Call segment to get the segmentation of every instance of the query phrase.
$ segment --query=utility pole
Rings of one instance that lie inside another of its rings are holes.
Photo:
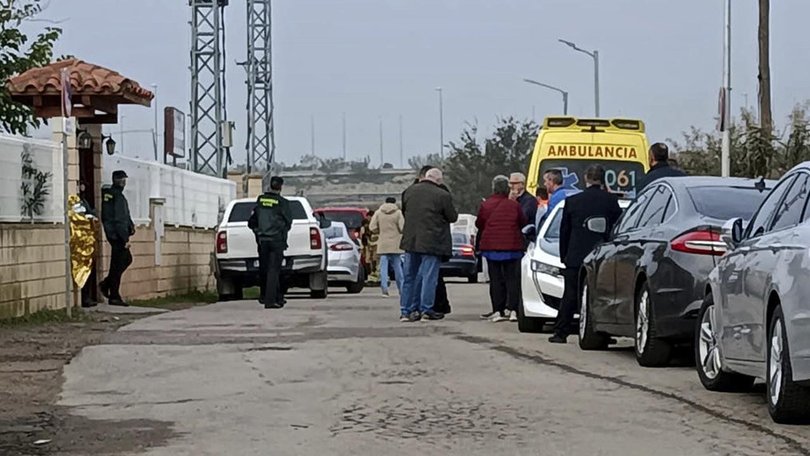
[[[311,154],[314,158],[316,156],[315,149],[315,124],[314,115],[311,115]]]
[[[583,53],[591,57],[594,62],[594,76],[595,116],[600,117],[600,99],[599,76],[599,50],[588,51],[579,47],[574,43],[560,38],[558,41],[570,47],[576,51]]]
[[[346,139],[346,116],[345,111],[342,116],[342,157],[344,161],[345,162],[347,158]]]
[[[401,113],[399,116],[399,155],[400,167],[404,167],[404,151],[403,128],[403,119]]]
[[[558,92],[562,94],[563,108],[563,114],[566,115],[568,114],[568,97],[569,93],[566,91],[557,87],[530,79],[524,79],[524,82],[553,90]],[[534,106],[532,106],[532,117],[534,120]]]
[[[443,136],[444,132],[443,125],[443,95],[441,86],[434,89],[438,92],[439,102],[439,117],[440,139],[440,148],[439,155],[442,162],[444,159],[444,143]]]
[[[720,124],[722,133],[721,152],[721,176],[726,177],[730,176],[730,150],[731,138],[730,134],[731,112],[731,0],[725,0],[724,29],[724,43],[723,62],[724,66],[723,79],[723,87],[721,97],[721,120]]]
[[[759,49],[759,72],[758,76],[759,84],[759,113],[760,125],[765,134],[770,135],[773,129],[773,123],[771,105],[771,88],[770,73],[769,50],[769,30],[770,0],[759,0],[759,27],[758,31]]]
[[[380,163],[381,170],[385,162],[384,160],[383,131],[383,121],[381,116],[379,119],[379,137]]]

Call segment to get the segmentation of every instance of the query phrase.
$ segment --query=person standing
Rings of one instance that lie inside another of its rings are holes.
[[[256,206],[248,222],[248,226],[253,230],[257,238],[259,255],[260,295],[259,302],[263,304],[266,309],[273,309],[282,308],[285,304],[281,282],[281,270],[284,256],[284,252],[287,248],[288,233],[292,225],[292,216],[289,201],[281,196],[284,180],[278,176],[272,176],[270,182],[270,190],[264,193],[257,198]]]
[[[647,185],[658,179],[666,177],[679,177],[686,176],[686,173],[675,167],[671,166],[668,147],[665,143],[659,143],[652,144],[649,150],[650,165],[651,167],[649,171],[640,181],[637,187],[636,194],[640,193]]]
[[[546,190],[548,196],[548,200],[545,211],[537,216],[536,221],[536,227],[539,230],[545,217],[550,214],[555,207],[569,196],[580,192],[575,188],[567,188],[563,186],[564,180],[562,171],[558,169],[550,169],[543,174],[543,184]]]
[[[84,211],[84,215],[91,221],[93,228],[93,244],[96,245],[98,221],[97,214],[95,210],[88,200],[89,194],[89,189],[84,181],[79,181],[79,195],[80,199],[79,203]],[[95,265],[93,265],[89,276],[85,284],[81,289],[81,305],[86,308],[93,307],[97,305],[93,298],[93,292],[92,287],[95,286],[96,280]]]
[[[508,181],[509,188],[510,190],[509,197],[517,201],[520,205],[528,221],[534,221],[538,210],[538,203],[537,198],[526,190],[526,177],[523,173],[515,172],[510,175]]]
[[[505,321],[512,318],[517,319],[517,307],[521,302],[521,282],[520,263],[524,253],[524,239],[521,231],[529,220],[519,202],[510,196],[510,180],[500,174],[492,180],[493,194],[482,203],[477,216],[476,224],[480,234],[480,248],[482,256],[487,259],[490,277],[489,289],[492,308],[491,312],[480,316],[495,322]]]
[[[135,226],[131,218],[127,200],[123,193],[128,176],[124,170],[117,170],[112,173],[113,184],[102,188],[102,222],[105,234],[111,247],[110,264],[108,275],[99,285],[101,293],[108,301],[108,305],[119,306],[129,306],[123,300],[120,294],[120,288],[122,275],[131,264],[133,259],[130,250],[129,238],[135,234]]]
[[[382,296],[389,297],[389,263],[393,270],[398,291],[401,295],[403,286],[402,251],[400,247],[404,225],[404,217],[396,202],[395,198],[389,197],[373,216],[370,223],[370,230],[377,235],[377,253],[380,259],[380,275]]]
[[[585,258],[599,242],[604,242],[622,213],[617,196],[603,190],[605,169],[598,165],[593,165],[586,170],[585,176],[586,190],[578,194],[569,196],[563,209],[560,231],[559,249],[561,258],[565,267],[563,271],[564,283],[563,297],[554,327],[554,335],[548,339],[550,343],[566,343],[573,323],[573,317],[578,309],[579,285],[579,273]],[[604,217],[607,221],[607,231],[603,233],[596,233],[589,230],[586,225],[587,221],[595,217]]]
[[[402,208],[405,221],[402,241],[400,246],[405,252],[403,289],[400,296],[401,321],[434,320],[443,318],[444,314],[433,311],[441,261],[452,256],[452,239],[449,225],[457,221],[458,213],[454,206],[450,192],[442,188],[443,176],[441,169],[433,168],[426,173],[424,180],[409,187],[404,193]]]

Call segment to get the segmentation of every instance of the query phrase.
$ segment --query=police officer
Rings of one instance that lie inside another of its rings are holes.
[[[110,268],[107,276],[100,284],[100,291],[110,305],[119,306],[127,306],[120,296],[120,289],[121,277],[132,262],[129,241],[130,237],[135,234],[135,227],[131,218],[127,200],[123,193],[128,175],[122,170],[117,170],[112,173],[113,185],[102,187],[102,222],[106,236],[111,248]]]
[[[616,195],[609,193],[603,189],[605,169],[598,165],[592,165],[586,170],[585,177],[586,189],[582,192],[567,197],[562,215],[559,246],[560,256],[565,266],[563,273],[564,279],[564,290],[559,311],[554,327],[554,334],[548,341],[554,343],[566,343],[573,322],[573,318],[578,308],[579,273],[584,259],[599,242],[605,241],[622,212]],[[607,220],[607,231],[603,233],[596,233],[589,230],[586,223],[590,218],[603,217]]]
[[[260,301],[267,309],[280,308],[285,304],[280,279],[284,251],[288,248],[287,240],[289,231],[292,225],[292,216],[289,201],[281,196],[283,180],[280,176],[273,176],[270,181],[270,191],[263,194],[258,197],[256,206],[249,220],[248,226],[255,232],[258,245],[260,268],[259,266]]]

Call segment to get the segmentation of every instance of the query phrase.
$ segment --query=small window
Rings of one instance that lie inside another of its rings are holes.
[[[797,225],[801,222],[802,214],[808,194],[808,176],[805,174],[799,174],[776,211],[772,222],[771,231],[776,231],[788,228]]]
[[[665,185],[659,185],[654,190],[654,192],[646,208],[640,217],[639,228],[652,227],[660,225],[663,221],[664,217],[671,194],[670,190]]]

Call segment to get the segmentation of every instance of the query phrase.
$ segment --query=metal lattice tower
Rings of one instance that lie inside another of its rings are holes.
[[[193,171],[205,174],[223,176],[226,169],[226,152],[223,146],[222,124],[226,118],[223,100],[225,75],[224,70],[223,42],[224,38],[224,23],[222,17],[229,0],[188,0],[192,10],[191,30],[192,34],[191,63],[191,147],[190,158]]]
[[[246,145],[248,168],[248,172],[261,169],[268,171],[275,158],[275,148],[273,122],[271,27],[271,0],[247,0],[247,59],[244,64],[247,71],[247,132],[248,136]]]

